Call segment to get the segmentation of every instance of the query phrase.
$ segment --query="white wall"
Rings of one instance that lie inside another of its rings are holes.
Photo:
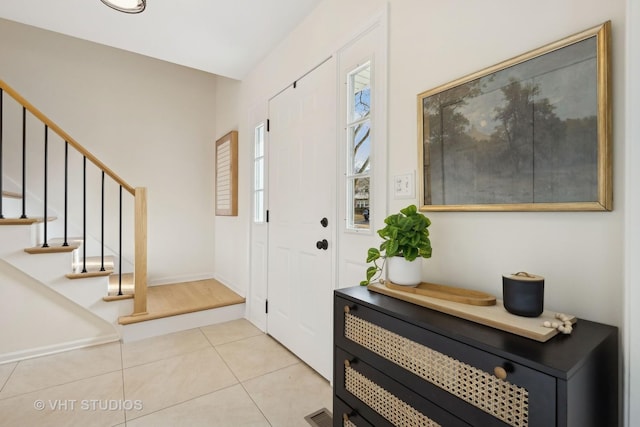
[[[517,2],[506,0],[492,0],[487,2],[402,0],[391,2],[390,73],[390,176],[416,165],[416,94],[533,49],[597,25],[607,20],[612,20],[613,57],[614,211],[591,213],[463,213],[427,213],[432,221],[433,257],[424,263],[424,277],[437,283],[448,283],[480,289],[501,295],[501,274],[525,270],[545,276],[545,303],[548,308],[571,313],[587,319],[622,325],[624,190],[624,67],[625,3],[619,0],[604,2],[592,0]],[[402,207],[403,201],[390,201],[391,210]]]
[[[625,414],[627,425],[633,426],[632,420],[640,419],[640,372],[638,365],[640,358],[640,311],[637,309],[640,303],[640,265],[637,261],[640,256],[640,188],[637,184],[640,180],[640,170],[637,166],[640,162],[640,150],[638,146],[640,139],[640,121],[630,119],[627,123],[627,146],[628,154],[626,158],[627,171],[626,176],[627,190],[626,194],[627,200],[625,231],[626,240],[625,253],[626,290],[625,295],[625,327],[624,340],[626,368],[625,372],[626,410]],[[640,22],[640,3],[636,0],[627,0],[628,11],[627,22],[628,43],[627,48],[628,59],[626,80],[628,97],[627,108],[627,113],[630,118],[640,110],[640,85],[636,77],[640,74],[640,32],[637,26],[630,24]]]
[[[417,169],[417,133],[416,94],[607,21],[612,20],[612,37],[614,210],[610,212],[434,212],[428,214],[433,223],[431,230],[434,256],[424,262],[423,275],[424,280],[487,291],[501,296],[501,274],[524,270],[546,276],[545,308],[570,313],[588,319],[624,327],[625,256],[625,252],[626,172],[625,159],[632,142],[625,139],[625,39],[626,31],[625,0],[580,0],[521,2],[506,0],[488,0],[483,2],[422,0],[356,1],[324,0],[306,20],[243,81],[239,92],[240,170],[250,178],[250,147],[253,123],[248,122],[249,112],[266,108],[268,99],[336,50],[380,8],[389,5],[389,63],[388,184],[394,175]],[[250,247],[239,247],[235,256],[243,267],[247,263]],[[411,201],[389,199],[388,212],[396,211]],[[248,179],[239,191],[248,197],[250,188]],[[249,230],[249,216],[236,227]],[[627,282],[629,295],[636,295],[631,283]],[[632,387],[637,388],[637,372],[633,378]],[[248,279],[248,273],[240,272],[243,281]],[[626,424],[633,425],[634,413]],[[636,326],[638,317],[631,315]],[[630,357],[638,352],[633,347]]]
[[[216,138],[216,84],[221,78],[195,70],[0,19],[0,77],[20,93],[132,186],[148,188],[148,269],[150,284],[213,277],[214,210],[213,205],[213,154],[212,143]],[[106,220],[115,225],[107,233],[108,244],[117,248],[116,212],[108,211]],[[132,210],[131,199],[125,193],[125,218]],[[81,199],[73,195],[69,205],[77,209]],[[113,190],[107,198],[114,201],[117,191]],[[95,199],[100,196],[92,191],[88,197]],[[126,255],[132,254],[125,244]]]
[[[483,2],[420,0],[390,0],[388,176],[417,170],[417,146],[416,95],[423,91],[612,19],[613,58],[614,170],[614,210],[610,212],[484,213],[462,212],[429,213],[434,256],[424,262],[424,280],[484,290],[501,296],[501,274],[524,270],[546,276],[546,307],[618,326],[622,325],[625,140],[624,116],[625,0],[603,2],[596,0],[539,1],[534,4],[501,0]],[[246,117],[250,108],[267,99],[335,50],[385,2],[325,0],[306,20],[242,82],[240,94],[241,170],[250,176],[248,160],[250,156]],[[394,211],[411,202],[406,200],[389,200],[389,210]],[[244,265],[249,248],[240,248],[236,254]],[[249,184],[240,188],[240,194],[248,194]]]
[[[0,364],[12,361],[94,344],[99,344],[116,340],[120,337],[114,327],[26,275],[0,260],[0,299],[3,303],[0,313],[0,322],[3,326],[0,330]]]
[[[239,162],[238,182],[239,180],[238,211],[238,216],[212,216],[216,234],[212,244],[215,256],[214,269],[216,278],[241,295],[246,295],[249,272],[248,258],[246,254],[248,246],[248,226],[250,219],[249,193],[247,189],[249,187],[250,171],[246,169],[246,163]],[[217,85],[216,102],[216,134],[211,143],[211,156],[215,155],[215,141],[232,130],[239,130],[239,156],[245,156],[247,151],[247,145],[250,141],[246,132],[254,132],[245,128],[239,129],[239,124],[242,118],[246,119],[246,114],[238,109],[238,94],[240,82],[234,80],[220,78]]]
[[[251,215],[251,161],[254,126],[260,119],[259,114],[266,116],[268,100],[295,80],[322,62],[367,25],[373,23],[372,17],[378,13],[385,3],[381,0],[352,0],[348,2],[324,1],[262,62],[239,84],[228,81],[219,81],[217,94],[226,93],[225,97],[220,96],[216,125],[220,136],[237,126],[239,132],[240,180],[238,218],[216,217],[216,232],[215,263],[217,276],[243,294],[247,292],[250,274],[249,263],[249,239]],[[235,120],[231,117],[224,119],[222,112],[230,108],[237,108]]]

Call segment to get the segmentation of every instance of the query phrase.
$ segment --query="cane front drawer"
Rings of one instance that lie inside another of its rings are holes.
[[[555,379],[508,360],[455,341],[359,305],[343,300],[342,311],[336,311],[340,319],[340,331],[336,344],[359,355],[364,359],[369,360],[425,397],[451,411],[459,410],[461,400],[469,405],[468,411],[474,413],[473,418],[488,425],[519,427],[528,427],[532,416],[535,425],[548,426],[554,422],[554,414],[536,409],[555,407]],[[481,414],[478,410],[494,418],[490,419]]]
[[[334,398],[333,415],[333,427],[373,427],[373,425],[368,422],[354,409],[348,405],[338,397]]]
[[[408,390],[428,405],[414,408],[435,421],[433,414],[442,411],[469,425],[487,427],[565,427],[617,425],[617,378],[609,375],[617,370],[617,328],[586,321],[580,321],[571,337],[558,336],[548,343],[541,343],[431,310],[356,287],[337,291],[334,300],[334,340],[336,355],[334,361],[335,396],[343,394],[342,376],[355,374],[344,368],[339,352],[344,351],[357,361],[350,366],[368,366],[394,382],[385,390],[398,397],[398,388]],[[361,416],[374,425],[365,407],[354,408],[352,400],[342,399]]]
[[[336,374],[337,396],[374,425],[379,426],[395,426],[408,427],[412,426],[431,427],[468,427],[471,426],[431,402],[416,394],[403,385],[354,356],[338,348],[335,355],[336,360],[342,360],[343,369]]]

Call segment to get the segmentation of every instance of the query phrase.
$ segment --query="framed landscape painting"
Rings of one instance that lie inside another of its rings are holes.
[[[418,120],[421,211],[531,211],[612,210],[611,123],[610,80],[609,64],[610,21],[601,25],[425,92],[418,95]]]

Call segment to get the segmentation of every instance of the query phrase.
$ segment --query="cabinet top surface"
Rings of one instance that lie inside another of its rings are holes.
[[[447,337],[529,366],[560,378],[568,378],[581,366],[586,356],[596,349],[606,340],[613,340],[617,346],[618,331],[616,327],[579,319],[570,335],[560,334],[543,343],[466,320],[371,291],[361,285],[337,290],[334,295],[356,302],[383,313]]]

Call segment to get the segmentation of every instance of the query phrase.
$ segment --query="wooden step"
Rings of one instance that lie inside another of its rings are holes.
[[[83,241],[82,237],[67,237],[67,243],[71,245],[81,246],[83,242]],[[64,242],[64,237],[55,237],[57,238],[52,238],[48,240],[50,246],[57,245],[62,245]]]
[[[205,280],[147,287],[147,314],[132,316],[121,316],[118,321],[121,325],[130,324],[179,315],[239,304],[245,303],[245,299],[213,278]]]
[[[110,271],[109,275],[113,272],[115,265],[115,258],[109,255],[104,257],[103,261],[101,256],[96,256],[86,257],[84,264],[82,259],[79,259],[77,263],[78,264],[74,263],[72,273],[80,273],[84,267],[88,272],[99,272],[102,267],[106,270]]]
[[[135,295],[131,294],[125,294],[121,295],[111,295],[103,297],[103,301],[108,302],[118,301],[126,299],[133,299]]]
[[[75,273],[69,273],[64,276],[70,279],[79,279],[95,277],[102,277],[109,276],[113,274],[113,270],[107,270],[103,271],[89,271],[82,273],[83,272]]]
[[[12,198],[17,199],[21,199],[22,197],[23,196],[19,193],[8,191],[3,190],[2,193],[2,197]]]
[[[46,247],[38,246],[24,249],[24,251],[30,254],[37,254],[58,253],[62,253],[71,252],[79,247],[75,245],[71,245],[65,246],[57,245],[55,246],[50,246]]]
[[[0,225],[32,225],[32,224],[44,222],[44,219],[41,217],[30,217],[28,218],[6,218],[0,219]],[[48,217],[46,221],[53,221],[57,219],[56,217]]]
[[[119,274],[112,274],[109,278],[108,293],[107,297],[102,298],[107,301],[118,299],[122,299],[125,297],[122,295],[118,295],[119,289]],[[125,295],[129,295],[132,297],[134,293],[134,273],[122,273],[122,293]]]

